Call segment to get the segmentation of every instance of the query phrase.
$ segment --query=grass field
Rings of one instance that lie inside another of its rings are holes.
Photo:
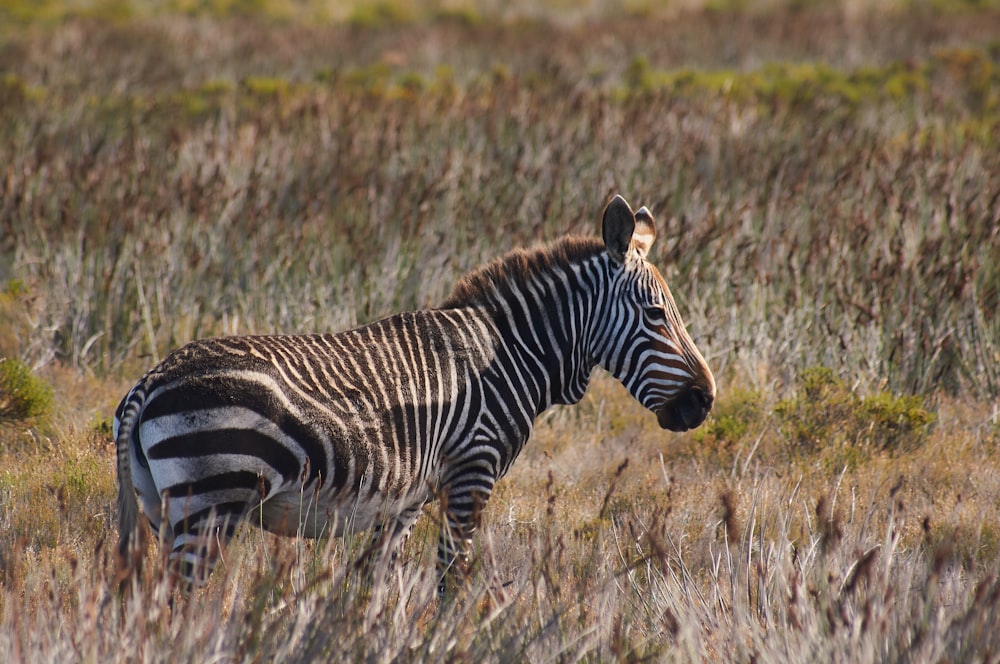
[[[1000,658],[1000,158],[1000,7],[994,2],[486,2],[266,0],[0,2],[0,661],[689,661],[992,662]],[[116,593],[112,411],[136,378],[173,348],[195,337],[239,333],[333,331],[444,300],[461,274],[506,250],[574,233],[596,235],[603,206],[614,192],[654,211],[660,232],[652,253],[719,382],[719,401],[703,428],[681,435],[664,432],[615,380],[599,374],[581,405],[550,410],[486,509],[470,588],[439,607],[433,574],[435,513],[423,517],[391,576],[365,588],[350,570],[365,538],[314,542],[277,538],[246,527],[207,586],[172,603],[155,548],[126,599]]]

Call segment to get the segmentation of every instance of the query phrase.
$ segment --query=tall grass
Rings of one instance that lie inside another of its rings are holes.
[[[0,32],[0,356],[50,402],[45,418],[8,418],[0,427],[0,659],[194,659],[539,660],[988,661],[996,652],[1000,527],[997,523],[1000,371],[1000,73],[996,11],[876,11],[860,17],[839,6],[662,12],[522,20],[344,18],[315,26],[273,12],[275,3],[207,3],[198,11],[167,3],[158,15],[68,17],[49,2],[50,17],[19,16],[27,30]],[[171,592],[153,546],[143,575],[120,597],[114,560],[111,412],[132,381],[168,350],[197,336],[335,330],[443,300],[462,273],[507,249],[572,233],[595,234],[601,208],[613,191],[652,208],[661,233],[652,252],[720,383],[714,416],[698,432],[666,437],[649,415],[600,371],[583,403],[541,417],[531,444],[489,502],[470,587],[443,606],[434,592],[435,514],[422,518],[397,567],[366,588],[351,570],[365,539],[306,542],[244,530],[208,586],[184,599]]]
[[[720,485],[706,495],[684,486],[675,463],[657,468],[660,478],[642,478],[655,501],[611,494],[610,502],[556,479],[506,491],[500,502],[524,500],[531,504],[531,517],[510,519],[494,508],[479,542],[479,571],[458,598],[440,605],[433,571],[434,529],[419,527],[401,564],[370,586],[360,584],[351,564],[365,547],[364,540],[301,542],[245,530],[207,586],[189,598],[175,598],[157,563],[123,597],[116,594],[115,568],[104,541],[79,551],[48,556],[39,551],[18,557],[5,573],[0,649],[16,658],[37,656],[108,660],[327,658],[346,661],[483,659],[490,662],[524,658],[562,661],[654,658],[669,661],[706,661],[724,652],[729,660],[795,661],[818,658],[828,661],[986,661],[998,645],[994,628],[1000,596],[995,548],[988,560],[962,560],[904,498],[903,481],[887,476],[854,484],[841,476],[828,483],[789,478],[761,466],[737,485]]]
[[[347,77],[264,96],[240,87],[209,101],[213,110],[192,116],[177,108],[176,95],[202,95],[203,88],[163,96],[127,95],[52,107],[44,98],[7,123],[9,269],[47,304],[35,324],[33,359],[51,354],[82,367],[107,373],[138,353],[154,356],[191,337],[222,333],[341,328],[400,309],[428,305],[441,299],[461,273],[499,250],[569,232],[592,232],[599,207],[610,191],[622,191],[655,210],[664,232],[653,254],[673,281],[698,334],[724,365],[761,363],[796,370],[816,363],[854,372],[869,385],[888,379],[894,389],[920,392],[942,387],[995,396],[998,284],[995,116],[972,108],[952,88],[974,83],[949,72],[944,54],[923,67],[918,88],[902,100],[878,99],[847,108],[808,75],[752,89],[747,100],[733,99],[723,87],[681,95],[673,88],[580,88],[562,77],[534,80],[513,77],[406,92]]]

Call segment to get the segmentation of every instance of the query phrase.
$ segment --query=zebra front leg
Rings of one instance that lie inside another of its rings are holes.
[[[492,482],[486,485],[481,477],[475,477],[473,481],[460,482],[450,486],[444,495],[442,507],[443,515],[438,551],[439,591],[441,595],[451,594],[457,582],[464,584],[468,580],[471,564],[472,538],[481,521],[481,514],[492,490]]]

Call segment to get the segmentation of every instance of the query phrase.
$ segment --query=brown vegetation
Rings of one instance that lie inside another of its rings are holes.
[[[856,3],[695,3],[681,13],[635,2],[616,14],[597,4],[590,12],[492,15],[485,5],[395,2],[314,21],[322,2],[165,2],[155,16],[133,3],[0,3],[0,104],[0,550],[0,658],[6,661],[222,659],[464,660],[991,661],[1000,650],[1000,472],[1000,42],[1000,12],[961,2],[856,10]],[[613,191],[651,209],[661,225],[652,253],[719,381],[719,400],[706,426],[685,435],[666,434],[618,384],[599,374],[581,405],[549,411],[485,512],[472,586],[448,607],[438,607],[433,578],[434,513],[423,518],[391,577],[364,588],[350,570],[365,537],[314,543],[244,531],[209,586],[171,605],[154,556],[126,600],[116,594],[110,417],[129,383],[169,349],[194,337],[231,333],[328,331],[444,300],[463,273],[506,250],[571,233],[596,235],[600,211]]]

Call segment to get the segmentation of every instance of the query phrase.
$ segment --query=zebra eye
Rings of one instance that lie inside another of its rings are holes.
[[[658,306],[649,305],[644,307],[644,312],[647,317],[648,318],[654,321],[661,321],[665,319],[665,314],[663,308]]]

